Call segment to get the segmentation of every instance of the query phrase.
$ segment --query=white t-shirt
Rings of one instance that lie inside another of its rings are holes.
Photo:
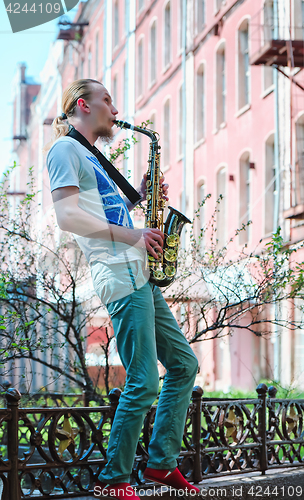
[[[52,146],[47,156],[47,166],[50,178],[51,192],[60,187],[73,186],[79,187],[79,196],[78,207],[105,223],[112,224],[133,228],[133,224],[127,207],[115,184],[100,164],[95,156],[84,146],[73,138],[64,136],[58,139]],[[109,238],[96,238],[81,236],[74,234],[76,240],[90,265],[95,288],[102,301],[105,303],[127,295],[145,284],[149,278],[149,274],[145,269],[146,253],[141,249],[131,246],[126,243],[113,241]],[[115,280],[117,278],[117,285],[121,290],[123,276],[131,277],[132,288],[129,280],[125,290],[116,291]],[[114,280],[109,290],[104,294],[103,288],[107,289],[106,280]]]

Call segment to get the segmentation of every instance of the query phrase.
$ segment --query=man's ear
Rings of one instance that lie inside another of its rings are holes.
[[[90,112],[90,108],[85,99],[81,98],[79,98],[77,102],[77,106],[81,109],[79,110],[86,113],[88,113]]]

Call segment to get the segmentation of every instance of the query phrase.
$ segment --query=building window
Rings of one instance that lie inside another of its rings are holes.
[[[138,0],[138,12],[140,12],[144,7],[144,0]]]
[[[304,0],[294,0],[294,10],[293,14],[294,18],[293,22],[294,30],[294,39],[303,40],[304,38]]]
[[[125,11],[124,9],[125,15],[125,34],[127,35],[129,32],[129,0],[125,0]]]
[[[299,119],[296,124],[296,154],[295,177],[295,201],[297,205],[304,203],[304,114]]]
[[[123,113],[126,117],[128,113],[128,87],[129,83],[128,80],[127,61],[125,61],[123,67],[123,109]]]
[[[170,2],[168,2],[165,8],[165,12],[164,17],[165,15],[164,32],[164,67],[166,68],[170,65],[171,59],[171,6]]]
[[[113,98],[113,102],[114,106],[118,107],[118,79],[117,75],[115,75],[113,81],[113,90],[112,94]]]
[[[164,141],[164,166],[168,166],[170,163],[170,101],[168,98],[164,106],[164,135],[163,133]]]
[[[155,112],[153,112],[150,118],[151,125],[150,123],[149,128],[153,129],[151,130],[156,130],[156,116]]]
[[[274,211],[274,199],[276,186],[275,175],[275,166],[274,143],[274,135],[271,135],[266,143],[265,150],[265,202],[264,219],[265,217],[264,231],[266,235],[272,233],[273,229]]]
[[[270,42],[274,37],[274,7],[273,0],[267,0],[264,2],[263,13],[264,39],[264,44]],[[273,68],[265,66],[263,68],[263,81],[264,91],[273,85]]]
[[[205,65],[201,64],[198,69],[197,73],[196,82],[196,141],[203,139],[205,135],[205,81],[204,66]]]
[[[296,328],[294,338],[294,372],[293,379],[297,381],[297,387],[304,387],[304,372],[303,368],[304,350],[304,332],[301,328]],[[294,319],[297,324],[302,324],[303,320],[302,298],[294,298]]]
[[[68,59],[70,64],[73,64],[73,45],[70,43],[69,42],[68,49]]]
[[[81,59],[80,64],[80,79],[83,79],[84,77],[84,59]]]
[[[179,49],[182,50],[183,48],[183,0],[180,0],[179,3]]]
[[[144,70],[143,51],[143,38],[139,41],[138,48],[138,55],[137,74],[138,96],[141,96],[143,93],[143,80]]]
[[[249,104],[250,100],[250,74],[249,51],[249,29],[248,20],[245,20],[241,25],[238,31],[238,110]]]
[[[215,12],[217,13],[220,9],[222,5],[223,1],[224,0],[215,0]]]
[[[263,78],[264,92],[266,92],[268,88],[269,89],[271,90],[271,86],[272,87],[274,83],[273,76],[273,71],[274,71],[272,67],[263,66]]]
[[[116,0],[115,4],[114,5],[114,47],[117,47],[119,44],[119,11],[118,0]]]
[[[205,0],[196,0],[196,7],[197,15],[196,13],[197,24],[196,29],[197,33],[199,33],[204,29],[205,25]]]
[[[226,69],[225,50],[225,46],[226,45],[222,44],[217,51],[216,58],[216,128],[219,129],[221,125],[225,123],[226,119]]]
[[[88,52],[88,78],[91,78],[92,60],[92,56],[91,47]]]
[[[239,179],[240,179],[239,188],[239,228],[242,228],[243,224],[247,224],[250,219],[250,160],[249,153],[246,153],[241,157],[240,162],[239,170],[240,174]],[[239,243],[242,245],[249,241],[249,228],[247,225],[246,228],[239,233]]]
[[[99,66],[99,32],[96,33],[95,42],[95,72],[96,78],[98,78]]]
[[[142,176],[143,162],[143,155],[142,138],[142,134],[137,134],[136,152],[137,154],[136,161],[137,167],[136,169],[134,181],[136,186],[140,184]]]
[[[263,18],[264,34],[264,42],[265,44],[272,40],[274,37],[274,9],[273,0],[266,0],[264,3],[263,11],[263,15],[264,19]]]
[[[181,156],[183,155],[183,85],[181,85],[179,91],[179,132],[178,151],[178,155]]]
[[[216,188],[217,200],[221,199],[218,206],[218,211],[216,215],[216,225],[217,233],[216,231],[217,247],[218,249],[222,249],[226,245],[227,239],[227,204],[226,181],[226,168],[221,168],[217,173],[216,184]]]
[[[156,21],[154,21],[151,27],[150,32],[150,83],[153,84],[156,80],[156,69],[157,65],[156,54]]]

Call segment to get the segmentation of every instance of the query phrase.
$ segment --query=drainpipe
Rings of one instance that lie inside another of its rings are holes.
[[[182,202],[181,212],[186,215],[186,210],[187,206],[186,199],[187,201],[186,176],[186,136],[187,132],[186,121],[186,57],[187,35],[187,0],[183,0],[182,7],[182,71],[183,78],[182,95],[182,115],[183,119],[182,126],[182,157],[183,155],[182,164],[182,198],[181,202]],[[184,249],[186,240],[185,236],[186,234],[186,228],[183,229],[181,242]]]
[[[278,230],[280,199],[280,163],[279,140],[279,98],[278,75],[278,71],[274,69],[274,89],[275,111],[275,138],[274,142],[275,170],[275,182],[274,205],[273,233],[274,233]],[[278,382],[280,375],[280,344],[279,329],[277,325],[277,322],[279,318],[279,311],[277,301],[275,301],[274,308],[274,312],[275,322],[273,335],[274,351],[274,379]],[[274,39],[279,39],[279,17],[278,0],[274,0]]]

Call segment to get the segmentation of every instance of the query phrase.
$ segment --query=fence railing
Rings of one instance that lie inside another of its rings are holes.
[[[119,402],[120,391],[116,389],[109,394],[109,405],[95,407],[19,408],[20,394],[16,389],[9,389],[6,393],[7,408],[0,409],[0,478],[3,483],[2,500],[19,500],[23,498],[55,499],[87,495],[93,492],[94,482],[106,462],[106,450],[116,408]],[[205,478],[259,471],[263,474],[269,468],[304,466],[304,432],[303,428],[304,400],[275,399],[276,390],[261,383],[257,388],[257,399],[211,399],[203,397],[203,390],[199,387],[194,388],[187,416],[181,450],[178,460],[179,469],[191,481],[198,483]],[[132,474],[132,484],[144,487],[143,473],[148,459],[148,446],[152,433],[157,405],[153,405],[146,416],[138,444]]]

